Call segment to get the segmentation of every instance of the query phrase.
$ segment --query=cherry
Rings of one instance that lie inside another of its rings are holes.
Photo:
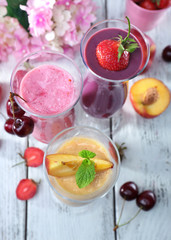
[[[24,137],[32,133],[34,128],[34,122],[30,117],[26,116],[23,116],[19,118],[16,118],[13,124],[13,130],[16,135],[20,137]]]
[[[20,117],[24,115],[25,113],[26,112],[22,109],[20,107],[13,98],[13,102],[14,112],[15,117]],[[9,117],[13,117],[13,110],[12,105],[10,99],[8,99],[6,105],[6,107],[7,113]]]
[[[136,200],[137,205],[144,210],[147,211],[154,207],[154,206],[156,202],[156,197],[153,191],[149,190],[147,190],[138,195],[137,199]]]
[[[163,50],[162,55],[163,60],[167,62],[171,62],[171,45],[166,46]]]
[[[134,182],[130,181],[125,183],[120,187],[120,194],[124,199],[129,201],[135,199],[138,195],[138,188],[137,186]]]
[[[7,130],[5,131],[11,134],[14,134],[13,130],[13,126],[14,120],[13,118],[10,118],[6,120],[4,125],[4,129]]]

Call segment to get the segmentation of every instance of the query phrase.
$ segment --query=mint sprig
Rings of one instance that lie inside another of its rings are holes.
[[[76,173],[75,178],[76,176],[76,181],[77,185],[79,188],[83,188],[90,184],[94,179],[95,177],[95,163],[90,159],[93,158],[97,155],[96,154],[87,150],[81,150],[83,151],[79,152],[79,156],[80,156],[84,159],[81,164]]]
[[[130,53],[134,52],[138,47],[139,47],[137,42],[133,39],[129,37],[131,28],[130,23],[130,21],[128,17],[126,15],[126,18],[128,22],[128,32],[127,36],[123,39],[121,35],[118,36],[118,39],[120,43],[118,50],[118,63],[124,51],[126,51]]]

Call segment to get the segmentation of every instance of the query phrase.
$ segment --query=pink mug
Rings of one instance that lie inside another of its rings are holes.
[[[154,10],[150,10],[143,8],[135,3],[133,0],[126,0],[125,16],[128,16],[130,20],[131,24],[135,25],[137,27],[142,31],[145,32],[151,30],[157,26],[158,24],[162,19],[169,7],[161,9]]]

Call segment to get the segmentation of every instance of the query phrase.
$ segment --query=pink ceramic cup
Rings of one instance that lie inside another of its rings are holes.
[[[141,7],[138,5],[132,0],[126,0],[126,3],[125,16],[128,16],[130,20],[131,24],[135,25],[137,27],[142,31],[144,32],[149,31],[156,27],[162,19],[169,7],[163,9],[151,10],[146,9]]]

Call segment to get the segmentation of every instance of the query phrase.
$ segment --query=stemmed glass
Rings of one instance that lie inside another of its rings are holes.
[[[98,23],[92,26],[85,34],[81,42],[80,50],[82,59],[87,70],[84,79],[83,90],[81,98],[81,105],[85,112],[90,116],[94,117],[94,119],[104,119],[109,118],[116,114],[117,111],[121,109],[127,97],[128,91],[128,81],[134,78],[143,71],[147,64],[149,59],[149,46],[148,41],[142,32],[135,26],[131,25],[131,32],[130,37],[134,38],[137,42],[139,44],[139,48],[135,51],[136,53],[130,57],[130,62],[126,70],[116,71],[110,71],[102,68],[99,64],[96,57],[96,47],[98,43],[106,39],[110,39],[115,37],[121,34],[125,37],[128,31],[128,23],[123,20],[115,19],[117,20],[105,20]]]

